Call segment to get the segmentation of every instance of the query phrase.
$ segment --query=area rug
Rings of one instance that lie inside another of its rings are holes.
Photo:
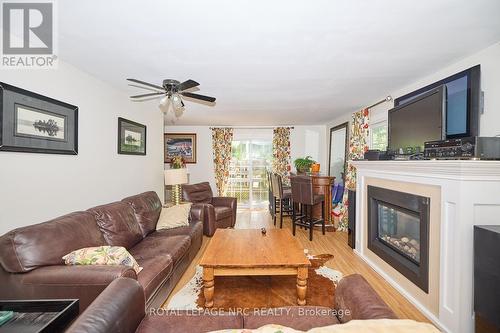
[[[254,309],[259,308],[270,308],[297,305],[296,282],[296,277],[290,276],[241,276],[239,277],[215,277],[214,308],[225,310],[232,310],[240,308]],[[323,265],[334,256],[329,254],[314,256],[308,256],[311,263],[308,274],[307,295],[306,299],[307,305],[333,307],[335,287],[342,277],[342,273]],[[205,300],[203,292],[202,267],[198,266],[194,277],[178,292],[172,298],[165,308],[172,310],[176,309],[199,310],[203,309]]]

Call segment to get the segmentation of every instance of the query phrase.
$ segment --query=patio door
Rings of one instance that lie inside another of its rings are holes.
[[[238,206],[246,208],[262,208],[267,206],[268,202],[268,185],[266,179],[266,170],[271,167],[272,155],[272,141],[268,139],[237,139],[232,141],[232,156],[230,168],[228,195],[238,198]]]

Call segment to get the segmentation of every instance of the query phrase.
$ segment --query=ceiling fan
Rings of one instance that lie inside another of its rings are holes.
[[[131,78],[127,78],[127,80],[140,85],[135,87],[154,91],[151,93],[130,96],[131,99],[137,100],[146,99],[158,96],[165,95],[160,101],[159,107],[165,114],[168,110],[169,103],[171,103],[175,114],[178,118],[182,114],[184,107],[184,103],[182,97],[186,97],[194,99],[214,103],[216,98],[198,94],[186,91],[186,90],[199,86],[199,83],[190,79],[181,83],[179,80],[167,79],[163,80],[162,86],[154,84]]]

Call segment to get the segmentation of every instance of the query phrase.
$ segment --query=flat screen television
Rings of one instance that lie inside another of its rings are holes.
[[[395,106],[402,105],[426,92],[442,85],[446,85],[447,91],[446,130],[446,139],[450,139],[462,137],[479,136],[479,116],[481,109],[480,65],[477,65],[443,79],[405,95],[395,99]]]
[[[424,93],[413,99],[388,111],[388,142],[389,150],[398,154],[413,154],[423,152],[425,141],[440,140],[446,138],[446,108],[447,104],[446,93],[446,86],[443,85]]]

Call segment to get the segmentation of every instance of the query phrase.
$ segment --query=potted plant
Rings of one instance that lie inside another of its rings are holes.
[[[294,160],[294,164],[296,168],[298,174],[309,172],[312,165],[316,163],[316,161],[312,160],[312,156],[308,156],[304,158],[298,158]]]

